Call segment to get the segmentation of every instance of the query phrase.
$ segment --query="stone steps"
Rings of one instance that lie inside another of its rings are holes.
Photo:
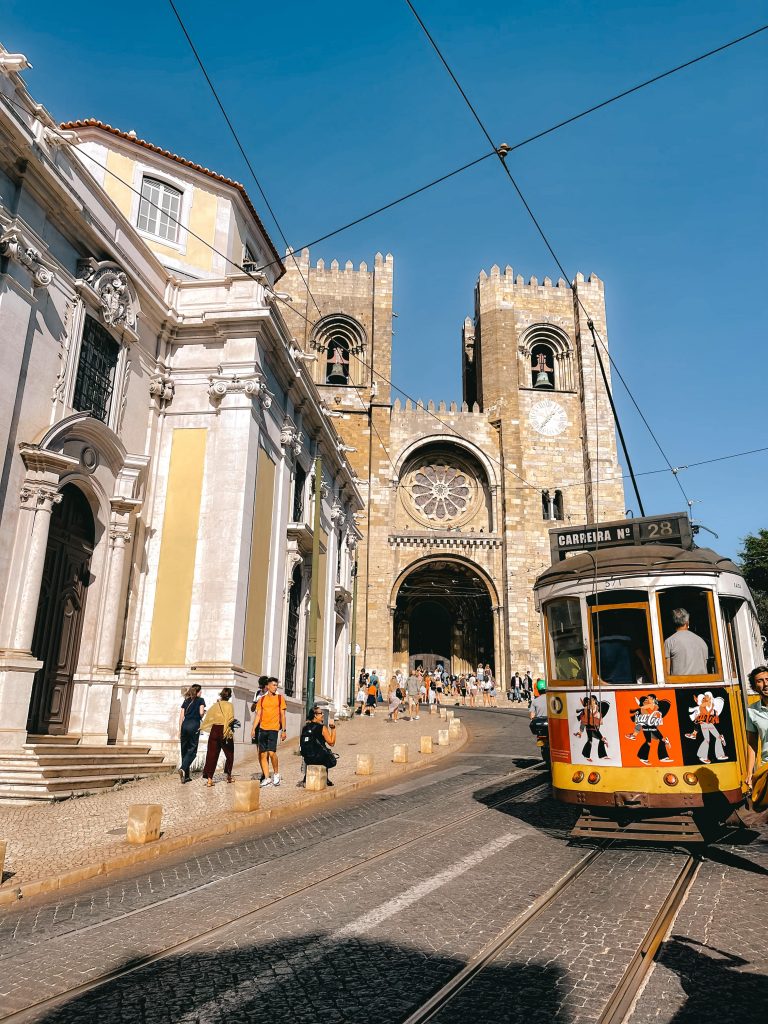
[[[0,755],[0,803],[30,803],[55,800],[99,791],[125,781],[166,773],[173,770],[173,765],[166,763],[162,753],[152,753],[149,746],[81,744],[78,736],[31,736],[21,752]]]

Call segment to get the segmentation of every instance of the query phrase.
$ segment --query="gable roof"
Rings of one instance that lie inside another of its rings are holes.
[[[162,156],[207,176],[238,191],[241,195],[246,206],[256,222],[274,257],[279,270],[278,277],[285,273],[285,267],[244,186],[238,182],[142,139],[138,138],[134,133],[127,133],[93,118],[62,122],[59,129],[76,131],[80,129],[95,128]]]

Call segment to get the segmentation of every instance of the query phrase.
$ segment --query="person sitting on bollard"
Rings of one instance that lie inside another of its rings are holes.
[[[323,706],[315,705],[311,710],[310,715],[302,730],[300,740],[300,749],[304,765],[302,778],[298,784],[299,788],[305,786],[307,765],[324,765],[328,771],[336,765],[338,758],[330,748],[336,744],[336,726],[331,720],[327,726],[324,723],[324,715]],[[335,784],[328,778],[326,783],[330,788]]]

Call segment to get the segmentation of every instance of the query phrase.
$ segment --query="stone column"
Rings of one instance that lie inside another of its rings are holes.
[[[26,564],[19,596],[16,619],[11,645],[14,650],[28,653],[31,647],[38,606],[47,546],[51,516],[54,506],[62,501],[62,496],[53,485],[39,483],[25,483],[20,492],[21,504],[21,517],[32,517],[27,550]]]
[[[100,627],[100,637],[97,660],[98,669],[102,672],[114,673],[118,656],[117,645],[120,630],[125,620],[125,570],[126,554],[130,547],[133,538],[130,530],[132,513],[138,502],[114,497],[111,501],[111,510],[109,536],[109,553],[105,572],[104,591],[105,596]]]

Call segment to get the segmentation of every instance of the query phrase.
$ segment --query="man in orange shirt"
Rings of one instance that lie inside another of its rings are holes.
[[[286,727],[286,704],[285,697],[277,693],[278,681],[277,677],[270,677],[267,681],[265,695],[259,700],[252,728],[252,738],[258,729],[258,746],[260,763],[262,772],[261,788],[271,784],[278,786],[281,782],[277,752],[278,734],[284,742],[287,736]],[[274,774],[270,779],[270,762]]]

